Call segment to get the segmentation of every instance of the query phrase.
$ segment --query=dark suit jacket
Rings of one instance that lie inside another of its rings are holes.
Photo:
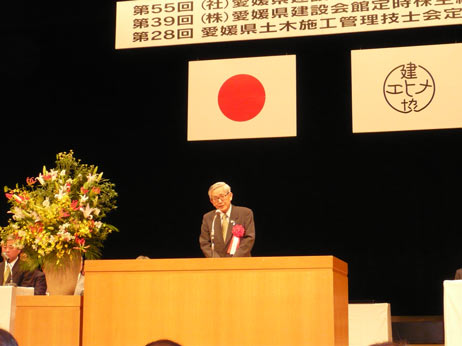
[[[28,271],[24,271],[20,268],[20,264],[19,259],[13,267],[12,271],[13,273],[13,281],[17,286],[26,287],[34,287],[34,295],[45,295],[46,293],[47,287],[45,275],[44,273],[38,270],[33,271],[29,272]],[[5,261],[0,264],[0,284],[3,284],[5,265]]]
[[[227,233],[225,241],[222,235],[220,215],[217,215],[214,225],[214,252],[212,256],[212,246],[211,231],[213,220],[216,214],[216,209],[205,214],[202,221],[201,232],[199,239],[201,249],[205,256],[206,257],[227,257],[232,256],[226,253],[232,238],[232,231],[233,225],[242,225],[245,230],[244,236],[240,239],[240,243],[239,247],[233,257],[246,257],[251,256],[251,252],[255,239],[255,227],[253,213],[251,209],[244,207],[234,206],[233,204],[231,211]]]

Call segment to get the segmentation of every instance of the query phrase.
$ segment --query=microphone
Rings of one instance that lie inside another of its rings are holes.
[[[6,262],[8,262],[9,258],[7,254],[2,252],[2,254],[1,254],[5,261]]]
[[[211,234],[211,242],[212,258],[214,257],[214,235],[215,231],[214,229],[215,221],[217,217],[221,212],[218,210],[216,210],[215,213],[212,223]]]

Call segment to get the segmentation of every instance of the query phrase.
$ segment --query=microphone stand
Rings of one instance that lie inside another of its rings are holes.
[[[11,268],[10,278],[10,282],[7,283],[6,286],[11,286],[16,287],[17,285],[17,284],[13,282],[13,272]]]
[[[214,235],[215,231],[214,229],[215,221],[217,217],[217,215],[221,212],[217,210],[213,219],[211,229],[211,241],[212,259],[214,256]]]

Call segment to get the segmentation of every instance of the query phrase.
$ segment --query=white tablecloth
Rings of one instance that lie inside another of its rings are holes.
[[[462,346],[462,280],[446,280],[443,282],[444,288],[444,319],[445,341],[445,346]]]
[[[392,341],[391,317],[390,304],[388,303],[377,303],[375,304],[349,304],[349,346],[368,346],[375,343],[379,343],[388,341]]]
[[[14,319],[16,308],[16,295],[34,295],[34,288],[30,287],[22,287],[4,286],[0,286],[0,328],[4,329],[12,333],[14,328]]]

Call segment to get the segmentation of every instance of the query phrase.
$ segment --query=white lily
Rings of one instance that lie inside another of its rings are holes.
[[[48,197],[46,197],[46,198],[42,203],[42,205],[46,208],[48,208],[50,206],[50,202]]]
[[[6,212],[9,213],[13,213],[13,219],[18,220],[19,220],[23,219],[26,215],[23,209],[19,208],[20,207],[15,206],[12,212],[10,211]]]
[[[41,172],[38,177],[37,176],[37,180],[41,183],[39,184],[43,185],[45,184],[45,181]]]
[[[59,232],[57,233],[61,233],[66,231],[66,230],[70,225],[69,223],[65,223],[59,226]]]
[[[59,193],[55,194],[55,198],[58,198],[56,199],[61,200],[67,193],[67,188],[65,187],[61,187],[58,192]]]
[[[34,218],[34,222],[38,222],[41,221],[41,217],[40,216],[36,211],[33,211],[30,213],[33,218]]]
[[[41,173],[37,178],[37,179],[41,185],[44,185],[45,182],[41,175]]]
[[[71,225],[68,223],[63,223],[59,228],[59,230],[57,234],[58,235],[60,236],[62,240],[67,241],[74,239],[74,235],[73,237],[67,230],[67,228]]]
[[[58,175],[58,171],[54,169],[51,169],[49,173],[51,176],[52,181],[56,180],[56,179]]]
[[[89,173],[87,177],[88,181],[88,183],[91,183],[97,180],[98,176],[98,175]]]
[[[86,208],[80,208],[85,218],[91,219],[94,217],[90,214],[94,213],[95,215],[99,214],[100,210],[97,208],[91,208],[88,203],[85,207]]]

